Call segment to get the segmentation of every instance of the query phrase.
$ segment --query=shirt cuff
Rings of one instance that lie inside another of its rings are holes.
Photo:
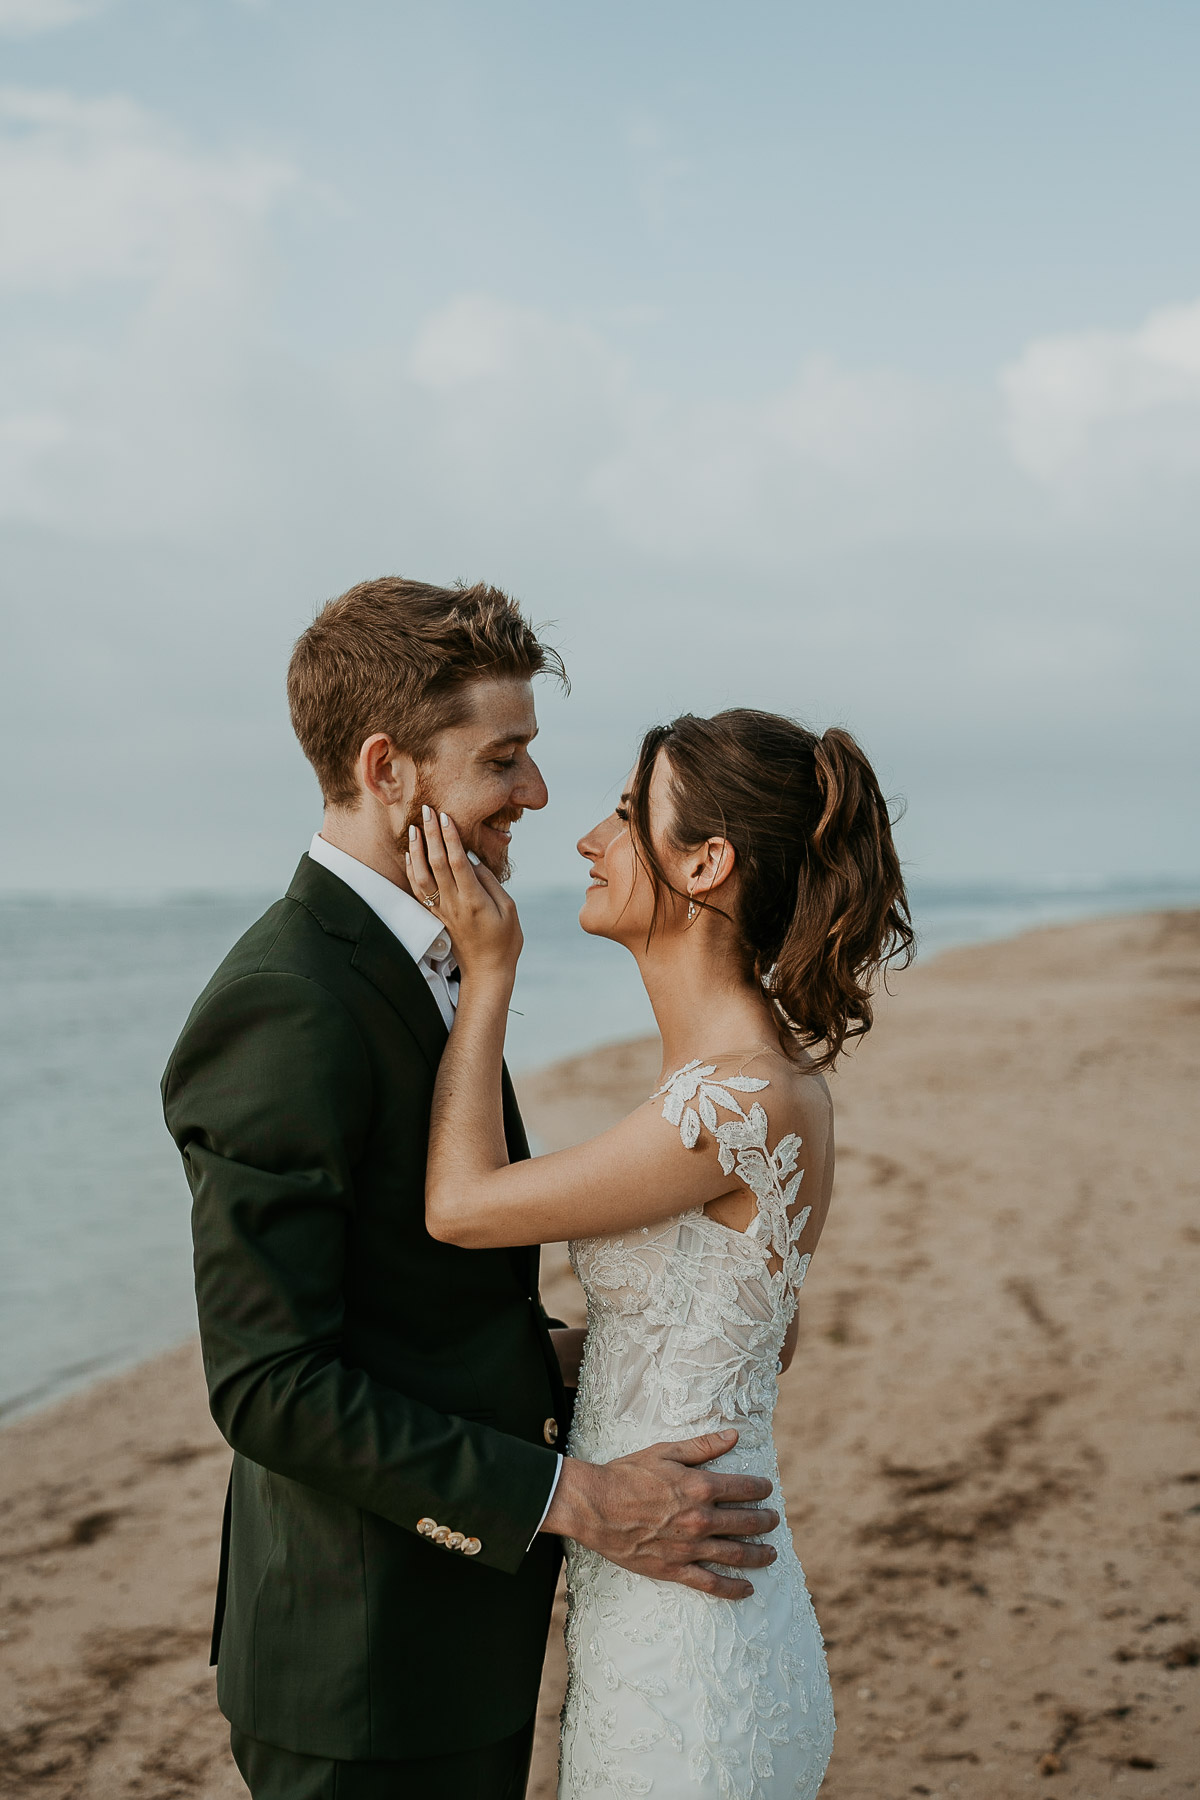
[[[528,1548],[532,1548],[533,1543],[540,1532],[551,1507],[561,1476],[563,1464],[563,1456],[560,1452],[557,1457],[556,1468],[554,1476],[544,1509]]]

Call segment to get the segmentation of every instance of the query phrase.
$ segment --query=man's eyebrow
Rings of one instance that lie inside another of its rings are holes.
[[[532,741],[538,734],[539,728],[535,726],[533,731],[512,733],[494,738],[481,745],[481,753],[486,753],[513,745],[524,745]]]

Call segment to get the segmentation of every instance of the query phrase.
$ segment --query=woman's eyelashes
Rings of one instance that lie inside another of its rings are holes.
[[[623,823],[628,823],[629,817],[629,812],[627,807],[619,805],[614,810],[615,816]]]

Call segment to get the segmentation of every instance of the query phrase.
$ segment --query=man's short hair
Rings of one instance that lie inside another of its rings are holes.
[[[568,686],[560,655],[541,641],[514,601],[499,589],[485,584],[444,588],[391,576],[358,584],[325,605],[295,645],[288,669],[287,688],[293,728],[316,774],[327,806],[354,804],[359,796],[354,774],[361,745],[379,732],[419,763],[429,757],[438,734],[470,716],[469,682],[488,677],[529,678],[546,671]]]

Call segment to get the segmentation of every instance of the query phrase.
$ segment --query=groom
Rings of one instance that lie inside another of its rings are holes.
[[[747,1481],[697,1467],[731,1447],[723,1434],[654,1448],[600,1467],[560,1457],[570,1412],[549,1321],[538,1301],[538,1249],[468,1251],[435,1241],[424,1227],[425,1152],[433,1084],[457,998],[457,972],[446,930],[406,889],[406,829],[427,802],[452,815],[469,849],[503,878],[512,828],[525,809],[545,806],[547,790],[532,756],[534,675],[563,670],[506,595],[486,586],[448,590],[393,578],[362,583],[328,605],[296,644],[287,681],[294,728],[325,795],[324,823],[287,892],[232,950],[194,1007],[163,1078],[164,1111],[191,1184],[199,1319],[212,1414],[235,1452],[223,1536],[213,1653],[235,1758],[256,1800],[516,1800],[525,1792],[541,1663],[564,1534],[636,1572],[742,1598],[749,1584],[705,1567],[722,1532],[721,1564],[760,1568],[773,1553],[734,1529],[751,1521],[719,1505],[746,1496]],[[529,1154],[507,1075],[504,1116],[510,1157]],[[753,1519],[759,1533],[777,1522],[767,1509]]]

